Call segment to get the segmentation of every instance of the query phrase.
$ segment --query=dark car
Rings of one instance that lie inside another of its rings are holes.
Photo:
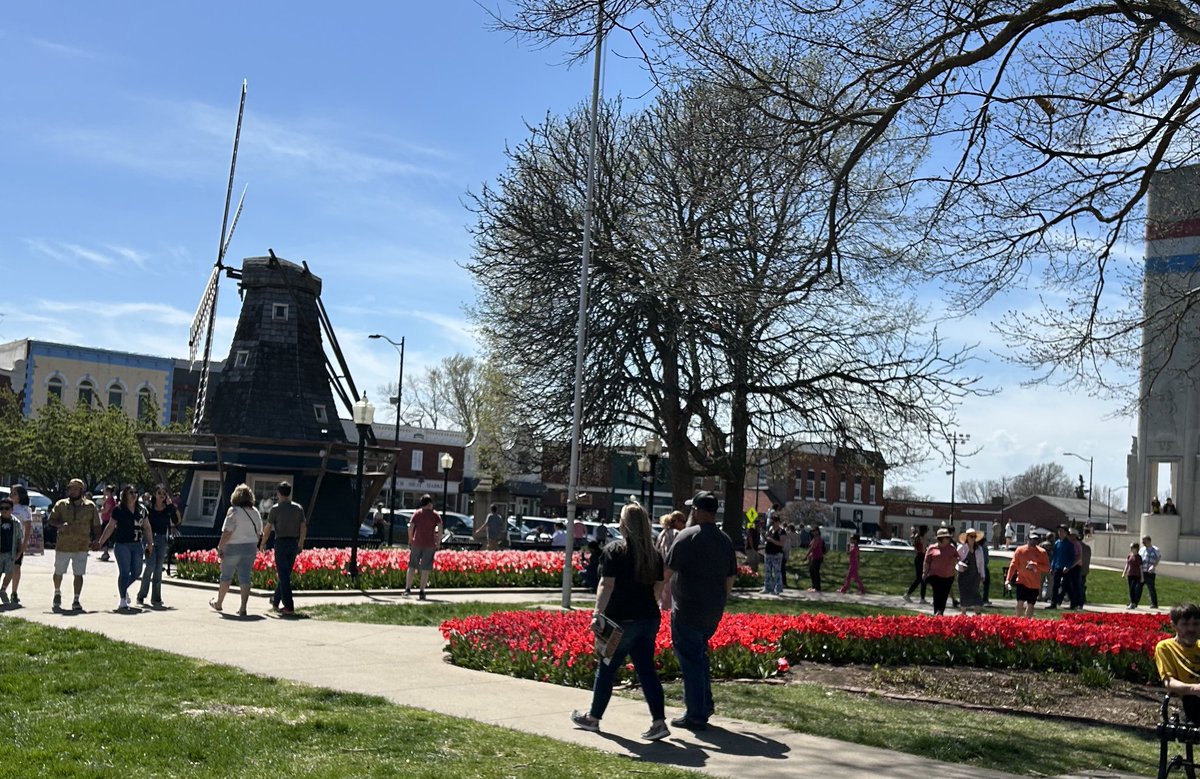
[[[474,538],[474,523],[472,517],[454,512],[442,512],[443,530],[442,545],[449,547],[477,547],[481,545],[478,539]]]

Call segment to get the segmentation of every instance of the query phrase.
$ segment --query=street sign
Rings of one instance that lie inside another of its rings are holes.
[[[757,519],[759,515],[756,508],[752,507],[746,510],[745,515],[748,522],[753,523]]]

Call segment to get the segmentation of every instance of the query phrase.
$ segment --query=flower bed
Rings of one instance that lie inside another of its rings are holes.
[[[441,550],[435,555],[431,586],[440,588],[561,587],[564,553],[555,551],[477,551]],[[304,550],[298,556],[293,572],[292,582],[294,590],[324,590],[353,589],[354,585],[346,569],[350,556],[348,548]],[[359,589],[398,589],[404,587],[409,557],[408,549],[366,550],[358,551]],[[176,557],[176,574],[179,578],[210,582],[219,581],[219,560],[215,550],[179,553]],[[276,583],[273,551],[257,553],[251,576],[253,587],[271,589]],[[738,587],[760,587],[762,578],[743,566],[739,566],[737,583]],[[575,553],[573,582],[578,587],[583,563],[582,554]]]
[[[1074,672],[1096,666],[1120,678],[1142,683],[1156,678],[1152,657],[1155,644],[1166,635],[1163,618],[1150,615],[1065,615],[1063,620],[1034,620],[1000,616],[936,618],[925,616],[842,618],[820,614],[774,615],[728,613],[709,644],[714,678],[766,677],[784,671],[795,661],[892,665],[963,665],[988,668],[1026,668]],[[487,616],[449,620],[441,626],[452,662],[461,666],[578,687],[590,687],[595,667],[589,612],[499,612]],[[665,613],[656,642],[656,661],[662,679],[678,678],[679,668],[670,646],[669,621]]]
[[[442,550],[435,555],[431,586],[445,588],[503,587],[556,587],[561,585],[564,560],[562,552],[526,551],[472,551]],[[294,590],[325,590],[354,589],[354,584],[346,570],[350,557],[349,549],[306,549],[298,556],[293,572],[292,582]],[[366,550],[358,551],[359,589],[400,589],[404,587],[410,554],[406,549]],[[211,582],[219,581],[219,560],[215,550],[182,553],[176,557],[176,571],[180,578]],[[252,571],[252,586],[269,589],[276,585],[274,551],[258,552]],[[574,581],[578,585],[582,559],[576,554]]]

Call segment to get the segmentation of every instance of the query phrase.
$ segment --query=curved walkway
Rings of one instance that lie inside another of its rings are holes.
[[[1011,775],[798,733],[780,728],[714,717],[710,730],[698,734],[675,728],[667,740],[648,744],[637,737],[650,721],[643,701],[614,696],[599,734],[574,729],[567,717],[572,709],[587,707],[590,692],[459,668],[443,660],[443,641],[437,628],[386,626],[305,619],[291,620],[267,616],[270,607],[263,596],[251,598],[248,618],[221,616],[207,607],[212,588],[176,585],[163,588],[167,610],[116,614],[116,564],[100,563],[93,553],[81,600],[87,611],[78,614],[56,613],[50,609],[52,555],[26,558],[20,608],[5,607],[0,613],[56,627],[74,627],[143,646],[243,669],[252,673],[341,690],[381,696],[392,702],[506,727],[655,762],[698,770],[710,775],[746,779],[774,779],[784,772],[799,776],[831,776],[840,779],[1002,779]],[[430,591],[431,600],[546,600],[553,593],[496,593],[488,597],[434,592]],[[299,599],[299,605],[397,600],[395,596],[327,595]],[[860,600],[902,606],[899,597],[867,595]],[[298,661],[284,666],[275,661],[282,646]],[[64,601],[70,603],[70,577],[64,581]],[[225,602],[236,611],[235,592]]]

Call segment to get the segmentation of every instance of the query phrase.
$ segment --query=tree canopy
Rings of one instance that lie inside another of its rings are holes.
[[[610,0],[604,4],[607,39],[643,58],[650,76],[664,89],[684,78],[766,97],[753,105],[778,122],[780,143],[844,150],[823,180],[813,183],[813,202],[823,215],[811,252],[835,269],[843,264],[864,190],[856,184],[867,169],[905,206],[894,224],[907,239],[899,249],[924,256],[923,270],[942,284],[951,310],[967,314],[1000,293],[1029,285],[1040,293],[1032,306],[1017,308],[995,324],[1011,347],[1006,356],[1035,370],[1038,379],[1079,383],[1092,393],[1137,402],[1133,390],[1143,324],[1170,332],[1172,317],[1142,311],[1140,246],[1145,226],[1144,198],[1155,173],[1200,161],[1196,116],[1200,108],[1200,15],[1193,4],[1162,0],[1056,0],[962,4],[912,0],[854,0],[824,5],[783,0]],[[587,0],[517,0],[496,25],[538,45],[561,44],[570,58],[587,56],[594,45],[597,3]],[[1157,305],[1163,311],[1194,304],[1200,288],[1188,283]],[[814,78],[812,61],[825,64]]]

